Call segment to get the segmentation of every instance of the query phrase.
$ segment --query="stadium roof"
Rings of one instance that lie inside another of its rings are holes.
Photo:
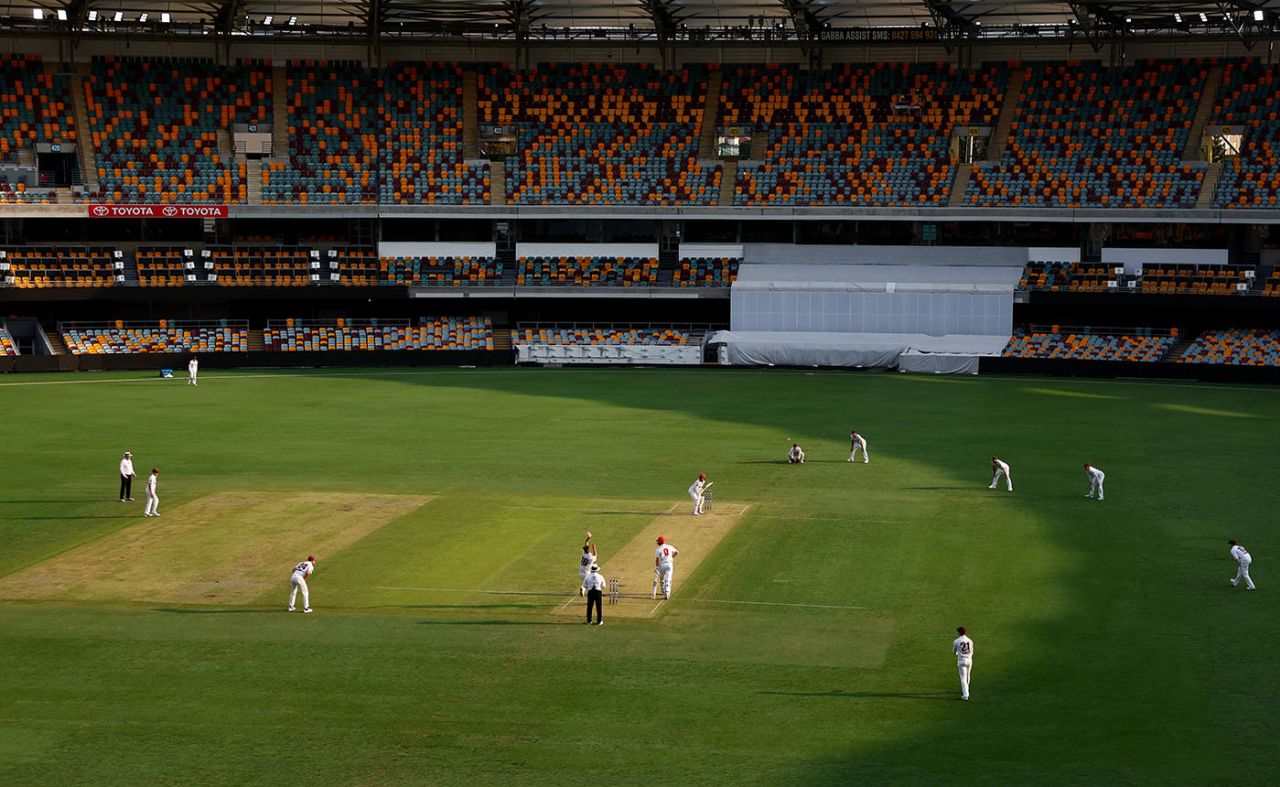
[[[1067,31],[1138,36],[1158,34],[1197,33],[1268,37],[1280,26],[1280,0],[1241,0],[1233,2],[1051,2],[1036,0],[180,0],[8,0],[8,30],[54,30],[111,33],[163,32],[167,28],[202,26],[205,31],[249,35],[304,35],[307,31],[369,35],[430,34],[460,37],[520,38],[530,40],[594,33],[597,37],[659,37],[674,41],[695,36],[698,31],[778,31],[779,37],[840,39],[839,31],[908,29],[942,31],[974,38],[1062,34]]]

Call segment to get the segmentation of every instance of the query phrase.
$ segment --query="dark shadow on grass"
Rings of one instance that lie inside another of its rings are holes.
[[[567,624],[553,621],[522,621],[500,620],[424,620],[418,621],[418,625],[460,625],[464,626],[471,625],[500,626],[555,626]]]
[[[909,699],[949,700],[959,701],[955,692],[880,692],[868,691],[852,692],[841,690],[833,690],[825,692],[762,691],[757,693],[765,695],[804,697],[839,698],[886,698]]]
[[[102,498],[97,498],[93,499],[42,499],[36,500],[16,499],[12,500],[8,499],[0,499],[0,504],[56,504],[79,503],[99,503],[114,502],[114,499]]]
[[[181,608],[153,608],[152,611],[173,614],[208,615],[241,614],[257,613],[264,614],[280,612],[284,610],[253,608],[211,609]]]
[[[958,485],[948,486],[944,485],[942,486],[911,486],[901,487],[905,490],[924,491],[953,490],[974,490],[975,487],[968,485]]]
[[[422,604],[397,605],[393,608],[399,609],[425,609],[458,610],[503,609],[518,609],[523,610],[548,608],[557,604],[552,602],[537,604],[532,603],[526,604]]]
[[[15,517],[14,519],[18,521],[62,520],[104,519],[133,519],[138,515],[88,515],[86,516],[45,516],[23,517]]]
[[[737,464],[758,464],[781,465],[787,465],[792,464],[784,460],[774,460],[754,459],[752,460],[739,460]]]

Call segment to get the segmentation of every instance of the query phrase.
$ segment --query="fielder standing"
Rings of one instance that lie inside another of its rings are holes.
[[[160,516],[158,512],[158,503],[159,501],[157,489],[158,481],[158,469],[153,468],[146,484],[146,493],[147,499],[144,512],[144,516]]]
[[[1244,580],[1249,591],[1255,591],[1256,587],[1251,578],[1249,573],[1249,569],[1251,564],[1251,555],[1244,547],[1240,545],[1234,540],[1229,540],[1230,549],[1230,553],[1238,564],[1238,568],[1236,576],[1230,581],[1233,587],[1238,586],[1240,579]]]
[[[1104,493],[1103,484],[1105,477],[1105,473],[1101,470],[1092,466],[1088,463],[1084,463],[1083,467],[1090,480],[1090,487],[1089,492],[1085,496],[1092,499],[1095,495],[1100,502],[1104,499]]]
[[[582,554],[580,558],[579,576],[580,582],[580,595],[584,594],[586,585],[585,581],[590,571],[592,565],[595,564],[598,556],[596,548],[592,541],[592,535],[590,531],[586,531],[586,539],[582,548]]]
[[[189,376],[188,383],[189,385],[198,386],[197,378],[198,372],[198,362],[197,358],[193,356],[188,363],[188,368]]]
[[[605,578],[599,572],[599,566],[592,564],[582,586],[586,589],[587,605],[587,611],[586,624],[590,625],[592,621],[592,609],[594,605],[596,613],[596,625],[603,625],[602,610],[602,604],[603,592],[607,584]]]
[[[705,473],[700,473],[698,477],[688,490],[688,492],[693,502],[693,516],[702,516],[704,499],[703,492],[707,485]]]
[[[869,456],[866,439],[855,430],[850,433],[851,452],[848,461],[853,463],[859,450],[863,453],[863,463],[869,462]]]
[[[802,464],[805,460],[805,455],[802,449],[798,445],[797,443],[793,443],[788,455],[788,463],[795,464]]]
[[[120,502],[133,501],[131,494],[131,487],[132,481],[135,476],[132,460],[132,456],[131,452],[125,451],[119,466],[119,470],[121,478],[120,485]]]
[[[307,579],[315,570],[316,556],[308,556],[306,560],[301,562],[296,565],[291,576],[291,589],[287,611],[295,611],[295,602],[297,593],[301,590],[304,605],[303,612],[308,613],[312,612],[309,602],[309,591]]]
[[[991,456],[993,475],[991,483],[988,488],[993,489],[997,488],[998,481],[1003,476],[1006,481],[1008,491],[1013,492],[1009,465],[997,456]]]
[[[953,641],[953,653],[956,657],[961,687],[961,700],[968,701],[970,697],[970,678],[974,648],[973,642],[966,634],[966,626],[959,626],[956,630],[959,636]]]
[[[666,542],[665,538],[660,536],[657,540],[657,548],[655,552],[655,571],[657,575],[657,579],[660,583],[664,599],[670,599],[671,586],[674,564],[674,558],[679,555],[679,550]]]

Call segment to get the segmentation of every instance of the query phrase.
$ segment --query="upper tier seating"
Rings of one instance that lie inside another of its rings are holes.
[[[673,285],[681,287],[707,287],[730,286],[736,279],[741,262],[741,258],[718,257],[720,258],[694,257],[680,259],[680,267],[675,270],[673,276]]]
[[[139,287],[176,287],[185,285],[187,272],[186,263],[195,261],[195,256],[186,254],[189,250],[179,247],[144,246],[137,249],[135,255]]]
[[[78,142],[71,102],[70,76],[61,74],[54,76],[46,73],[38,55],[5,54],[0,57],[0,158],[7,159],[20,149],[32,149],[38,143],[62,144]]]
[[[700,164],[697,157],[708,71],[704,65],[690,65],[670,73],[642,64],[541,64],[531,71],[513,71],[497,64],[482,70],[478,106],[481,122],[507,126],[518,123],[517,154],[507,160],[507,194],[513,204],[591,204],[712,205],[718,198],[721,166]]]
[[[352,286],[485,286],[500,283],[504,265],[490,257],[388,257],[379,259],[365,259],[359,262],[339,263],[341,283]]]
[[[1157,294],[1237,295],[1242,293],[1238,285],[1249,285],[1253,282],[1246,274],[1253,271],[1252,267],[1244,266],[1150,265],[1145,265],[1142,270],[1140,289],[1143,293]]]
[[[1198,336],[1176,362],[1190,364],[1211,364],[1241,366],[1280,366],[1280,331],[1263,329],[1226,329],[1207,331]]]
[[[1239,155],[1227,159],[1215,193],[1214,206],[1230,208],[1262,208],[1275,209],[1280,202],[1280,86],[1274,66],[1254,59],[1243,61],[1230,61],[1225,64],[1222,85],[1211,124],[1229,127],[1243,137]]]
[[[0,355],[7,356],[15,356],[19,354],[15,343],[6,328],[0,324]]]
[[[213,264],[211,279],[221,286],[306,286],[311,283],[310,274],[311,250],[303,247],[257,246],[209,246],[203,252]]]
[[[399,204],[488,204],[490,196],[489,163],[467,164],[463,158],[463,129],[462,120],[463,70],[457,63],[430,63],[426,64],[394,64],[383,71],[384,99],[380,105],[382,141],[379,154],[381,180],[378,192],[379,202]]]
[[[1280,297],[1280,269],[1273,269],[1273,271],[1264,283],[1262,288],[1261,295],[1268,297]]]
[[[943,64],[839,64],[822,71],[807,71],[791,65],[739,66],[727,70],[720,123],[767,129],[767,145],[762,161],[740,162],[735,205],[945,205],[952,176],[950,137],[957,126],[992,126],[1000,110],[1008,72],[994,65],[964,72]]]
[[[355,324],[341,318],[331,323],[320,323],[290,319],[281,324],[271,323],[263,334],[266,350],[293,352],[297,351],[370,350],[493,350],[492,324],[488,317],[452,317],[424,318],[419,326],[411,326],[404,320],[368,320]]]
[[[21,288],[82,287],[110,287],[116,284],[114,265],[115,249],[107,247],[75,247],[30,246],[5,249],[4,261],[11,266],[7,275],[13,278],[13,286]]]
[[[658,260],[654,258],[622,257],[521,257],[518,261],[517,286],[544,286],[565,285],[588,286],[622,286],[655,285],[657,280]]]
[[[1206,166],[1181,162],[1209,65],[1201,61],[1146,61],[1122,68],[1109,68],[1095,61],[1059,63],[1037,63],[1026,67],[1026,85],[1011,131],[1006,154],[1000,162],[976,162],[966,196],[968,203],[981,206],[1059,207],[1194,208]]]
[[[122,321],[117,321],[112,325],[79,325],[72,323],[62,327],[62,336],[71,354],[173,353],[178,352],[248,352],[248,332],[246,324],[233,324],[225,321],[220,325],[199,324],[187,326],[180,322],[162,320],[156,325],[127,325]]]
[[[689,343],[690,336],[687,331],[671,328],[597,326],[527,327],[511,331],[513,343],[563,345],[684,345]]]
[[[262,174],[264,204],[372,204],[378,200],[378,122],[376,106],[379,79],[357,63],[321,63],[313,61],[294,61],[287,66],[288,108],[288,162],[265,165]]]
[[[245,165],[235,164],[230,153],[230,129],[237,123],[269,124],[272,91],[268,71],[252,65],[214,66],[211,62],[191,59],[153,60],[96,57],[85,87],[92,141],[97,155],[99,185],[102,198],[115,202],[164,203],[244,203],[247,196]]]
[[[1049,331],[1016,329],[1002,357],[1113,361],[1154,362],[1162,360],[1177,344],[1177,334],[1156,337],[1141,329],[1125,334],[1095,334],[1088,332],[1064,332],[1055,326]]]

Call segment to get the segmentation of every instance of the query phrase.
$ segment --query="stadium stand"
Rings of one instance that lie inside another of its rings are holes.
[[[212,262],[212,271],[208,279],[222,286],[258,286],[293,287],[306,286],[311,283],[311,270],[312,250],[304,247],[260,246],[210,246],[203,249],[202,256]]]
[[[1143,293],[1152,294],[1240,295],[1246,293],[1252,284],[1254,268],[1246,266],[1145,265],[1142,270],[1140,288]]]
[[[1124,332],[1085,328],[1077,329],[1064,329],[1057,326],[1033,326],[1015,329],[1010,341],[1002,353],[1003,357],[1061,359],[1099,361],[1124,361],[1150,363],[1162,360],[1175,348],[1178,342],[1176,329],[1165,332],[1156,333],[1149,329],[1136,329]]]
[[[18,351],[16,345],[8,331],[3,325],[0,325],[0,355],[7,356],[14,356],[18,355]]]
[[[563,345],[684,345],[690,342],[690,333],[685,330],[667,327],[662,328],[627,326],[520,326],[512,332],[512,341],[516,343]]]
[[[59,325],[59,331],[69,351],[73,354],[96,354],[206,352],[248,352],[248,323],[235,321],[203,322],[180,322],[161,320],[157,323],[128,323],[118,320],[113,323],[67,323]]]
[[[1280,297],[1280,269],[1273,269],[1262,287],[1261,294],[1266,297]]]
[[[28,189],[25,183],[20,181],[14,185],[5,180],[0,178],[0,204],[52,204],[58,202],[56,191],[42,188]]]
[[[763,160],[740,162],[734,205],[945,205],[952,175],[950,136],[957,125],[992,126],[1001,106],[1008,71],[991,64],[966,72],[941,64],[840,64],[823,71],[806,71],[790,65],[735,66],[726,76],[721,112],[721,125],[740,124],[767,130],[767,145]]]
[[[114,262],[115,249],[106,247],[29,246],[3,249],[3,260],[10,266],[6,277],[12,279],[12,286],[20,288],[89,287],[111,287],[117,283]]]
[[[266,350],[287,352],[340,350],[347,351],[391,350],[421,351],[436,350],[490,350],[494,348],[492,323],[486,316],[423,318],[417,327],[402,319],[311,321],[296,319],[269,322],[263,337]]]
[[[1004,157],[998,162],[976,162],[966,196],[969,204],[987,207],[1070,207],[1195,208],[1206,165],[1181,162],[1209,63],[1198,60],[1175,61],[1147,61],[1113,69],[1095,61],[1080,61],[1035,63],[1026,67],[1026,86]]]
[[[519,257],[516,286],[550,286],[563,285],[586,286],[619,286],[656,285],[659,264],[657,258],[621,257],[537,257]]]
[[[513,204],[587,204],[712,205],[718,200],[721,165],[698,162],[698,134],[709,75],[720,76],[701,65],[687,65],[679,71],[664,71],[642,64],[542,64],[529,71],[513,71],[499,64],[482,69],[478,107],[482,122],[503,126],[518,124],[517,154],[506,163],[506,193]]]
[[[187,263],[194,263],[195,259],[193,251],[179,247],[162,247],[142,246],[135,251],[135,261],[137,269],[139,287],[173,287],[184,286],[187,282]]]
[[[1224,66],[1223,84],[1214,114],[1214,124],[1230,128],[1242,136],[1240,150],[1227,158],[1214,198],[1214,207],[1235,208],[1276,208],[1280,197],[1280,122],[1280,101],[1274,67],[1253,58],[1242,61],[1228,61]]]
[[[390,257],[378,258],[362,257],[357,260],[339,261],[340,282],[346,286],[485,286],[497,284],[502,280],[503,264],[491,257]]]
[[[379,202],[401,204],[488,204],[490,199],[490,176],[488,162],[469,163],[464,160],[462,116],[463,72],[457,63],[404,64],[392,64],[382,74],[384,98],[380,106],[382,140],[379,148],[380,180],[378,191]]]
[[[378,200],[378,119],[374,108],[378,79],[358,63],[334,62],[292,61],[286,69],[288,104],[288,161],[265,164],[262,175],[263,204],[373,204]]]
[[[78,136],[71,109],[70,77],[66,75],[50,75],[45,73],[39,55],[0,54],[0,159],[11,159],[21,150],[29,151],[41,143],[55,144],[78,143]],[[56,191],[45,188],[29,189],[25,184],[2,181],[0,185],[0,203],[52,203],[57,201]]]
[[[249,63],[221,67],[200,59],[155,59],[95,57],[85,88],[91,138],[97,155],[100,196],[113,202],[140,203],[244,203],[247,196],[245,164],[232,161],[219,151],[218,131],[226,133],[237,123],[270,123],[271,85],[267,70]]]
[[[1221,329],[1202,332],[1178,358],[1176,363],[1191,364],[1207,364],[1241,366],[1280,366],[1280,331],[1264,329]]]
[[[681,258],[679,266],[673,273],[673,286],[682,287],[730,287],[736,279],[742,258],[719,257],[715,258],[700,257]]]

